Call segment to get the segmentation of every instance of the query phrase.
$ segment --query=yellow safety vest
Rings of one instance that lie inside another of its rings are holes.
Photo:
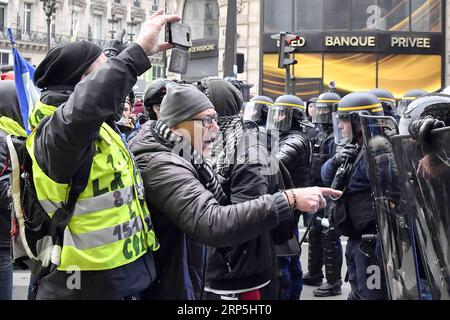
[[[103,270],[115,268],[132,262],[146,253],[148,249],[157,250],[159,246],[152,227],[149,212],[143,196],[142,181],[134,162],[121,138],[111,127],[104,123],[100,130],[100,139],[95,142],[95,151],[87,185],[84,191],[79,195],[73,215],[65,229],[62,249],[60,253],[53,250],[51,261],[57,265],[59,270],[74,270],[74,268],[84,271]],[[27,140],[26,146],[32,160],[33,178],[39,202],[49,215],[53,215],[57,208],[67,201],[69,185],[55,182],[42,171],[37,162],[34,154],[35,130],[33,130]],[[39,115],[49,116],[55,111],[55,107],[38,102],[29,119],[34,120]]]
[[[27,136],[26,132],[22,126],[15,121],[5,116],[1,116],[3,117],[0,117],[0,129],[9,134],[17,136],[25,137]]]

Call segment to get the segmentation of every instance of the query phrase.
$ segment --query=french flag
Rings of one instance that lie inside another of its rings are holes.
[[[22,117],[27,134],[31,133],[30,132],[28,121],[29,114],[40,97],[40,90],[35,86],[33,81],[35,69],[32,65],[21,56],[15,47],[15,41],[11,30],[9,27],[7,30],[12,50],[14,61],[14,75],[18,99]]]

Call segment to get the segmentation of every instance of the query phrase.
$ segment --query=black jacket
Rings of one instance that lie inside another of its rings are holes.
[[[77,84],[76,88],[51,88],[42,94],[41,101],[50,105],[59,106],[52,116],[44,118],[39,126],[36,134],[35,153],[39,165],[52,180],[62,183],[68,183],[85,160],[87,152],[95,140],[99,138],[99,131],[102,124],[121,112],[120,106],[136,81],[138,76],[145,72],[150,66],[150,62],[142,48],[133,42],[118,56],[110,59],[94,72]],[[81,275],[81,290],[72,290],[67,288],[68,277],[74,276],[69,272],[56,271],[42,278],[39,284],[37,295],[37,299],[117,299],[140,292],[149,286],[153,279],[152,270],[152,258],[150,253],[132,263],[114,269],[101,271],[84,271]]]
[[[275,259],[272,242],[271,233],[267,232],[257,237],[233,247],[211,248],[209,252],[206,278],[208,287],[217,290],[237,290],[251,288],[261,285],[273,278]],[[270,155],[260,142],[261,138],[257,129],[247,127],[243,132],[242,139],[236,149],[235,160],[235,165],[230,168],[230,177],[223,177],[227,180],[222,186],[233,204],[239,203],[254,199],[265,194],[273,194],[284,188],[282,178],[277,166],[276,159]],[[283,240],[287,240],[288,234],[283,226],[273,229],[272,233],[277,233]]]
[[[310,167],[309,169],[311,149],[309,140],[305,134],[297,130],[290,130],[280,135],[279,150],[277,153],[277,157],[287,169],[291,175],[295,187],[306,187],[310,185]]]
[[[9,248],[11,243],[10,231],[11,223],[11,213],[9,209],[10,199],[6,196],[10,185],[9,176],[11,169],[7,148],[5,137],[8,135],[0,129],[0,194],[0,248]]]
[[[154,130],[155,122],[148,121],[130,142],[130,147],[135,156],[144,181],[146,198],[152,217],[153,224],[161,246],[155,254],[155,259],[158,278],[157,284],[150,291],[150,297],[158,299],[200,299],[204,283],[204,269],[206,265],[205,247],[200,244],[216,247],[226,247],[233,246],[253,238],[278,226],[280,222],[290,221],[293,215],[282,195],[265,195],[254,200],[235,205],[220,206],[212,194],[201,183],[197,172],[191,162],[172,153],[171,150]]]
[[[7,195],[10,184],[9,179],[9,175],[11,171],[11,164],[9,158],[5,137],[9,134],[0,129],[0,248],[9,248],[11,243],[10,231],[11,223],[11,212],[9,209],[10,200]],[[6,117],[17,122],[19,125],[23,126],[22,118],[20,113],[20,109],[15,90],[15,85],[14,81],[2,81],[2,84],[0,88],[0,117]]]

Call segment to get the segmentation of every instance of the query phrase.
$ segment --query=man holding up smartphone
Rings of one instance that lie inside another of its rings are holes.
[[[158,42],[159,33],[165,24],[180,21],[180,16],[163,14],[163,10],[158,10],[143,24],[138,38],[115,57],[107,59],[100,47],[88,42],[68,43],[50,50],[35,72],[34,81],[43,91],[41,98],[33,110],[34,130],[28,139],[27,148],[33,160],[33,177],[39,200],[49,214],[56,210],[59,203],[66,204],[72,180],[85,162],[92,161],[87,186],[79,196],[64,234],[64,242],[60,252],[56,252],[52,260],[58,268],[37,281],[37,299],[122,299],[135,298],[154,281],[153,252],[159,245],[154,233],[148,210],[143,198],[142,183],[132,157],[121,138],[114,123],[121,114],[120,106],[140,75],[151,67],[148,56],[171,48],[172,44]]]

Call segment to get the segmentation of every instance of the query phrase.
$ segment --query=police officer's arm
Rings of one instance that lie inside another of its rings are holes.
[[[276,227],[281,223],[287,220],[291,220],[293,216],[285,199],[281,194],[273,195],[265,195],[255,199],[234,205],[222,206],[216,201],[213,195],[199,181],[197,175],[188,164],[170,158],[170,155],[165,154],[154,157],[149,163],[145,157],[137,161],[141,164],[145,163],[146,167],[142,172],[146,193],[146,200],[149,205],[150,209],[165,214],[168,218],[193,239],[201,243],[215,247],[232,246],[249,240]]]
[[[321,168],[321,174],[322,182],[323,182],[325,186],[331,186],[332,183],[336,172],[336,170],[333,165],[333,159],[331,158],[324,163]]]
[[[136,43],[132,43],[121,53],[116,57],[112,57],[99,68],[81,81],[77,86],[67,102],[52,115],[49,121],[42,125],[37,133],[36,142],[37,154],[41,157],[37,161],[46,168],[51,178],[58,182],[68,182],[79,168],[91,145],[98,137],[101,125],[110,117],[120,112],[120,105],[135,84],[138,76],[142,74],[152,66],[147,56],[171,47],[166,43],[158,43],[158,35],[163,25],[167,22],[173,22],[181,20],[178,16],[165,16],[160,10],[144,23]]]
[[[310,149],[305,139],[299,135],[295,134],[288,138],[280,144],[279,150],[277,154],[277,158],[282,162],[289,172],[292,172],[299,165],[305,165],[309,163],[310,153]]]

